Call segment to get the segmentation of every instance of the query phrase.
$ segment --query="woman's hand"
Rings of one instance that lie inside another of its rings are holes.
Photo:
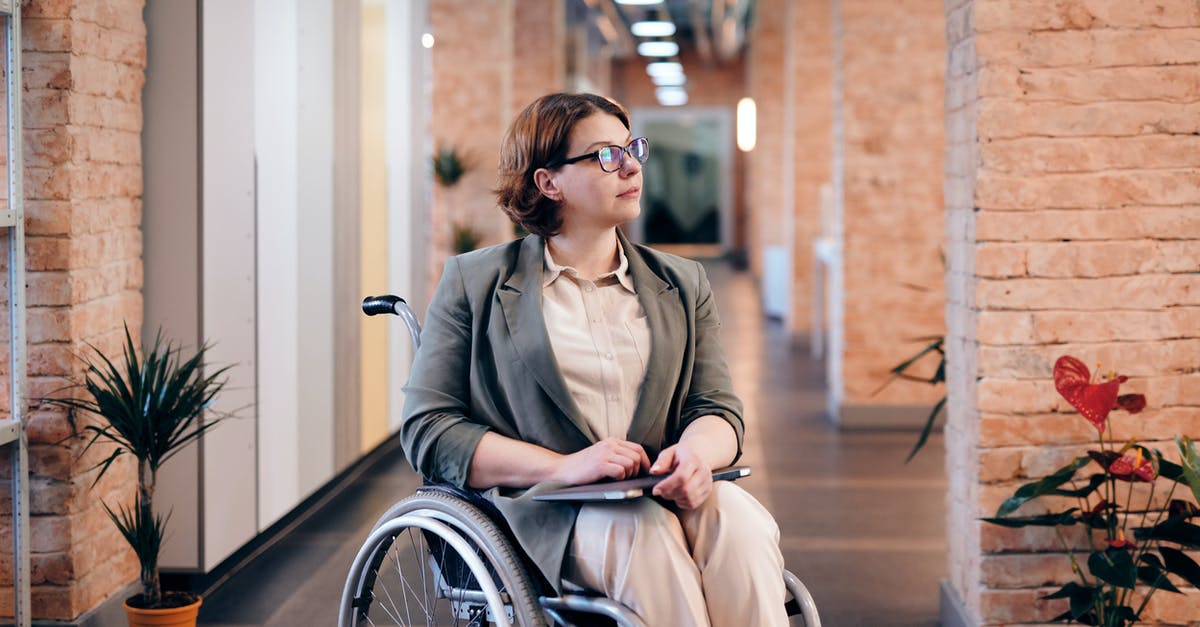
[[[651,474],[663,474],[670,471],[671,475],[656,485],[652,491],[655,496],[673,501],[682,509],[693,509],[701,505],[712,492],[712,469],[704,460],[701,455],[684,441],[663,450],[649,470]]]
[[[551,475],[551,479],[573,485],[585,484],[607,478],[620,480],[636,476],[649,469],[650,463],[644,448],[639,444],[625,440],[610,437],[600,441],[578,452],[559,458]]]

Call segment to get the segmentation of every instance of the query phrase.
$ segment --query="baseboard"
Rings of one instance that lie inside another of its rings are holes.
[[[978,627],[981,622],[971,617],[960,596],[947,580],[943,579],[940,583],[939,590],[939,627]]]
[[[875,430],[920,431],[926,423],[933,406],[919,405],[843,405],[840,410],[836,425],[845,430]],[[940,427],[943,419],[939,417],[936,427]]]

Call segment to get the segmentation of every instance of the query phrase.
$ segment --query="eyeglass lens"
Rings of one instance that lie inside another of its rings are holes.
[[[610,172],[615,171],[621,167],[626,152],[640,163],[645,163],[648,157],[648,140],[644,138],[637,138],[624,148],[617,146],[607,146],[599,150],[598,157],[603,170]]]

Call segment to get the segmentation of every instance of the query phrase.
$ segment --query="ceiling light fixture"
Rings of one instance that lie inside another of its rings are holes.
[[[656,20],[652,21],[641,21],[633,23],[630,27],[631,32],[634,36],[643,37],[669,37],[674,35],[676,31],[676,27],[674,23],[670,21],[663,21]]]
[[[686,104],[688,100],[688,96],[686,90],[681,87],[660,87],[655,90],[655,94],[658,101],[662,106],[680,106]]]
[[[657,61],[647,64],[647,74],[651,76],[678,75],[683,75],[683,70],[682,66],[679,62],[665,61]]]
[[[663,0],[616,0],[617,4],[628,5],[639,5],[644,6],[661,4]]]
[[[684,74],[680,73],[680,74],[656,76],[652,76],[652,82],[657,86],[680,86],[686,84],[686,78]]]
[[[677,55],[679,51],[679,46],[675,42],[669,41],[646,41],[638,44],[637,49],[638,54],[642,56],[653,57],[669,57]]]

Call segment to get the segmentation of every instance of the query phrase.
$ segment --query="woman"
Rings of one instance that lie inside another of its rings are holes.
[[[734,483],[711,481],[711,469],[732,464],[740,454],[743,424],[718,338],[719,321],[707,279],[699,263],[630,244],[616,227],[638,216],[646,140],[631,138],[627,113],[618,104],[594,95],[553,94],[537,99],[516,117],[501,148],[499,204],[513,220],[533,234],[524,239],[450,258],[431,304],[407,392],[401,438],[408,458],[425,477],[483,491],[504,515],[519,543],[553,587],[594,590],[627,605],[649,625],[786,625],[777,525],[761,505]],[[533,501],[533,495],[559,486],[647,473],[668,474],[649,498],[614,504],[579,505]]]

